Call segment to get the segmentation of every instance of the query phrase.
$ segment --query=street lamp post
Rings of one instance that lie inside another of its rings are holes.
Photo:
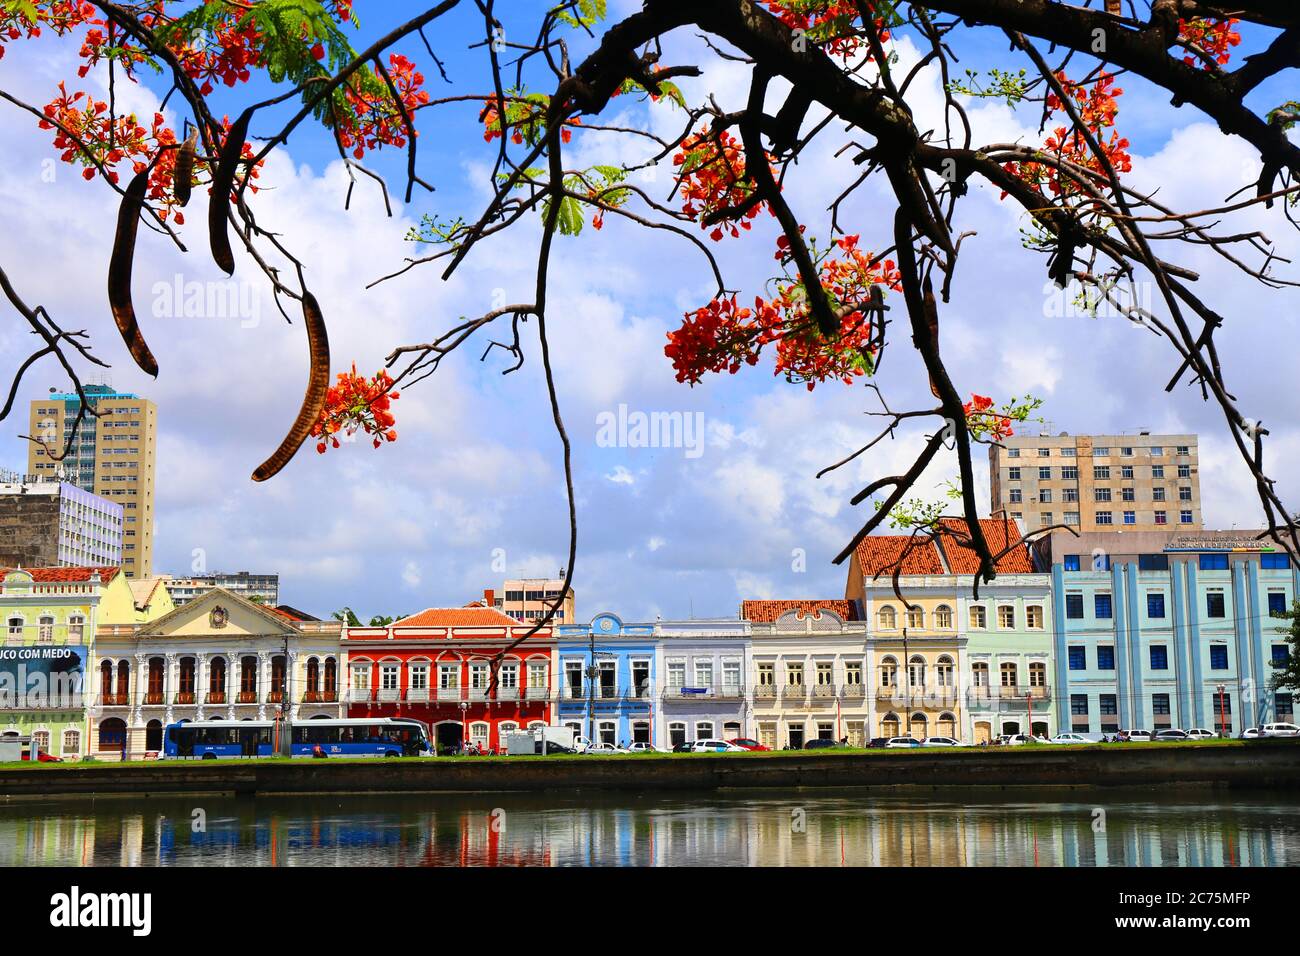
[[[1221,684],[1217,685],[1219,700],[1219,716],[1220,736],[1226,736],[1225,732],[1226,726],[1226,715],[1224,709],[1224,703],[1225,685]]]

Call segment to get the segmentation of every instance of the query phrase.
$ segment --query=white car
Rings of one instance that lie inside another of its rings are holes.
[[[694,742],[691,748],[691,753],[704,753],[708,752],[719,753],[744,753],[744,749],[727,741],[718,739],[705,739]]]
[[[1252,727],[1245,730],[1239,735],[1240,738],[1245,739],[1256,739],[1262,736],[1259,728]]]
[[[607,755],[626,754],[628,751],[613,744],[603,743],[590,744],[583,753],[598,755]]]
[[[640,753],[669,753],[670,751],[664,748],[657,747],[647,742],[634,742],[627,748],[627,752],[635,754]]]
[[[921,742],[915,738],[908,736],[895,737],[890,738],[885,745],[886,748],[912,748],[921,746]]]
[[[1208,729],[1202,728],[1194,728],[1186,732],[1188,736],[1192,740],[1214,739],[1217,735]]]
[[[1280,722],[1264,724],[1260,729],[1259,736],[1264,737],[1291,737],[1300,735],[1300,726],[1290,723]]]
[[[1053,737],[1050,742],[1056,744],[1088,744],[1096,742],[1080,733],[1072,732],[1066,732]]]
[[[925,747],[958,747],[963,746],[961,742],[955,738],[944,736],[930,736],[923,740],[921,745]]]
[[[1155,732],[1154,740],[1158,742],[1177,742],[1186,741],[1191,739],[1187,732],[1180,729],[1172,728],[1168,728]]]
[[[1153,734],[1148,730],[1122,730],[1118,731],[1116,737],[1120,735],[1125,735],[1128,742],[1150,742],[1154,739]]]
[[[1008,746],[1013,746],[1029,744],[1035,744],[1043,742],[1038,738],[1028,734],[1013,734],[1011,735],[1003,735],[1000,739],[1003,745]]]

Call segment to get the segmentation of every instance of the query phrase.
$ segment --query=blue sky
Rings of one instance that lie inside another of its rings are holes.
[[[7,105],[0,126],[10,157],[0,168],[0,194],[11,225],[0,237],[0,259],[30,302],[42,303],[67,326],[88,328],[115,386],[150,396],[161,411],[155,569],[186,575],[199,559],[211,570],[279,571],[284,601],[321,614],[348,603],[363,616],[466,603],[507,576],[553,574],[563,564],[567,541],[558,444],[551,425],[532,325],[526,327],[527,364],[506,377],[500,354],[478,361],[488,338],[471,345],[395,403],[400,441],[376,451],[364,442],[319,456],[308,446],[277,479],[257,486],[247,476],[279,441],[296,411],[307,373],[303,332],[279,319],[250,261],[240,258],[236,273],[257,314],[232,317],[172,314],[159,287],[219,279],[200,229],[187,226],[185,255],[143,232],[134,284],[141,323],[163,370],[155,383],[135,370],[111,325],[103,290],[116,205],[109,191],[59,164],[55,183],[46,182],[49,136]],[[769,363],[689,389],[677,383],[662,350],[665,333],[711,294],[710,272],[688,242],[611,219],[603,230],[557,240],[549,318],[562,406],[574,447],[581,538],[575,580],[580,618],[611,609],[626,618],[733,615],[743,597],[840,596],[846,573],[829,562],[869,513],[847,502],[861,486],[906,464],[924,437],[919,427],[826,479],[814,475],[871,437],[875,404],[866,387],[820,386],[812,393],[773,377]],[[335,368],[374,372],[394,345],[428,340],[463,316],[530,297],[538,229],[529,222],[482,246],[446,284],[430,266],[366,291],[412,250],[402,237],[423,213],[474,218],[484,205],[493,147],[483,142],[475,106],[458,104],[423,118],[419,167],[438,190],[401,207],[405,153],[384,150],[367,163],[387,178],[396,203],[391,219],[365,179],[344,211],[345,177],[328,137],[305,126],[267,166],[254,209],[301,256],[330,325]],[[1115,319],[1051,318],[1044,261],[1019,248],[1015,211],[982,188],[965,201],[958,227],[977,234],[965,242],[952,302],[942,312],[942,349],[960,389],[1001,397],[1033,391],[1054,431],[1191,430],[1202,434],[1202,488],[1208,525],[1252,527],[1260,522],[1248,479],[1216,415],[1192,389],[1162,390],[1176,363],[1168,345]],[[1300,416],[1287,344],[1295,340],[1294,292],[1267,292],[1198,250],[1179,257],[1202,271],[1208,298],[1230,317],[1220,351],[1244,410],[1273,429],[1271,452],[1282,494],[1294,498]],[[1135,177],[1177,207],[1210,207],[1242,183],[1258,163],[1188,106],[1174,111],[1164,96],[1127,77],[1119,124],[1134,143]],[[707,441],[697,458],[676,449],[600,447],[597,422],[623,404],[632,411],[702,413]],[[454,83],[444,85],[419,42],[400,48],[423,68],[431,94],[487,91],[472,6],[429,33]],[[825,236],[827,203],[856,175],[832,155],[848,136],[830,129],[787,179],[786,196],[803,221]],[[9,50],[0,66],[4,89],[40,105],[74,69],[75,48],[49,39]],[[668,42],[665,62],[698,62],[705,76],[681,84],[691,100],[712,92],[726,109],[743,106],[747,76],[685,34]],[[770,275],[774,228],[763,216],[751,235],[714,245],[729,284],[750,298]],[[906,335],[897,329],[878,382],[896,408],[926,402],[927,388]],[[869,247],[883,244],[892,210],[881,184],[870,183],[847,203],[841,221]],[[975,101],[970,107],[980,141],[1035,140],[1037,116]],[[578,135],[567,154],[570,166],[640,157],[645,148],[605,133]],[[666,132],[682,122],[674,108],[616,101],[609,120]],[[418,4],[360,4],[359,48]],[[1276,212],[1235,216],[1230,229],[1263,228],[1288,256],[1298,245]],[[1004,42],[978,38],[961,51],[964,66],[1013,65]],[[25,414],[0,425],[0,463],[23,465]],[[19,405],[65,382],[43,365],[24,382]],[[0,352],[10,368],[29,345],[10,322],[0,332]],[[533,23],[539,4],[508,3],[507,35]],[[918,114],[933,121],[940,98],[929,76],[917,85]],[[159,92],[147,86],[119,93],[130,108],[152,112]],[[933,491],[951,472],[946,460],[925,475],[923,491]],[[662,200],[670,187],[666,167],[648,189]],[[904,65],[915,60],[915,48],[903,37],[895,47]],[[1263,104],[1284,98],[1277,83],[1255,95]],[[196,196],[188,218],[201,224],[203,196]],[[986,469],[980,460],[981,507],[987,510]],[[616,1],[614,18],[635,7]],[[588,42],[574,38],[575,60]]]

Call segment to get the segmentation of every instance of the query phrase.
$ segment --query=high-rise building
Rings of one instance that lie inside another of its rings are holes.
[[[989,448],[992,515],[1017,520],[1026,534],[1051,525],[1068,525],[1082,532],[1128,531],[1199,530],[1202,526],[1197,435],[1154,435],[1144,431],[1129,435],[1017,435]]]
[[[41,440],[29,444],[28,473],[49,480],[62,480],[120,504],[123,509],[122,567],[129,578],[143,578],[151,576],[153,536],[157,415],[156,404],[135,394],[118,392],[106,385],[85,385],[86,401],[99,415],[86,415],[78,426],[75,439],[65,458],[56,462],[52,456],[62,452],[82,403],[77,394],[52,392],[45,398],[32,401],[30,408],[30,435]]]
[[[123,551],[123,509],[120,504],[65,482],[0,471],[0,566],[17,567],[121,566]]]
[[[220,572],[184,578],[164,576],[164,583],[176,606],[181,606],[214,588],[220,588],[250,601],[269,607],[278,606],[278,573],[256,574],[245,570],[234,573],[224,573]]]
[[[483,604],[488,607],[493,607],[519,621],[536,621],[545,616],[547,610],[558,598],[564,585],[563,571],[556,579],[514,579],[504,581],[501,592],[485,588]],[[574,591],[570,588],[552,621],[557,624],[573,622],[575,613]]]

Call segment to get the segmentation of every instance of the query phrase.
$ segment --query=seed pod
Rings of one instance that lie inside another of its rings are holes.
[[[329,385],[330,357],[326,326],[317,301],[310,292],[304,292],[303,299],[304,324],[307,330],[310,359],[309,381],[300,412],[285,438],[275,452],[253,472],[252,481],[263,481],[277,474],[291,459],[300,447],[323,412]]]
[[[232,126],[219,154],[217,163],[212,176],[211,195],[208,212],[210,247],[215,262],[227,275],[234,274],[234,258],[227,231],[227,214],[236,170],[247,134],[253,107],[240,114]]]
[[[158,373],[158,366],[139,329],[133,305],[131,293],[133,262],[139,217],[143,206],[149,173],[148,168],[133,177],[127,188],[120,208],[114,245],[111,255],[108,278],[108,298],[115,322],[136,364],[144,371],[155,378]]]
[[[178,204],[182,207],[186,206],[191,196],[192,190],[192,180],[198,128],[192,128],[187,138],[180,149],[174,166],[173,179],[173,194]]]

